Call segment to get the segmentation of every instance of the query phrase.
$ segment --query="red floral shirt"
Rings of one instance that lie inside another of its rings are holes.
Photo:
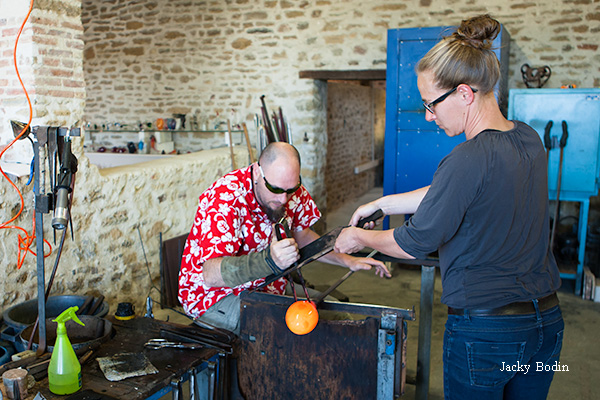
[[[252,170],[249,166],[230,173],[219,179],[199,197],[199,204],[193,224],[184,249],[179,277],[179,293],[178,298],[187,314],[195,318],[203,314],[207,309],[226,296],[232,294],[238,295],[244,290],[254,288],[263,283],[265,279],[261,278],[235,287],[211,287],[204,285],[203,264],[210,258],[244,255],[266,249],[270,244],[272,233],[272,223],[259,205],[254,194],[252,180]],[[308,228],[318,221],[321,215],[310,194],[301,186],[286,204],[285,216],[291,231],[301,231]],[[284,294],[286,280],[282,278],[264,288],[268,293]]]

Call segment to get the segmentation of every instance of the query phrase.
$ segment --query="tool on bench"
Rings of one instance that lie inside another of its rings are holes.
[[[209,334],[205,335],[197,331],[187,331],[180,329],[175,330],[171,329],[162,328],[159,335],[168,341],[176,341],[186,343],[201,345],[206,348],[212,348],[231,355],[233,352],[233,348],[230,342],[221,340],[210,335]]]
[[[562,135],[559,143],[560,151],[558,172],[556,194],[556,201],[553,220],[550,243],[550,249],[552,250],[554,247],[554,243],[559,216],[560,199],[560,195],[562,175],[562,169],[564,149],[566,145],[568,137],[568,127],[566,121],[562,120]]]
[[[199,343],[192,343],[176,342],[170,341],[166,339],[160,338],[155,338],[157,339],[152,339],[145,343],[145,347],[152,349],[172,348],[187,349],[201,349],[206,347]]]
[[[333,250],[337,238],[343,229],[347,227],[347,226],[336,228],[300,249],[300,259],[291,266],[277,274],[270,275],[265,280],[265,282],[258,286],[255,290],[262,288],[283,277],[299,269],[305,265],[319,258]],[[383,217],[383,213],[380,209],[371,215],[358,221],[357,227],[362,227],[369,222],[373,222]]]

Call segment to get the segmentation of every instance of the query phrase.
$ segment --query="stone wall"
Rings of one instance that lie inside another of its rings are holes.
[[[591,0],[551,0],[543,2],[476,0],[418,0],[400,1],[378,0],[367,2],[357,0],[299,1],[247,0],[227,1],[153,0],[134,2],[126,0],[83,0],[83,18],[86,39],[85,64],[88,98],[85,118],[91,122],[114,121],[134,123],[183,113],[214,121],[230,118],[245,121],[251,128],[253,115],[260,110],[259,96],[265,93],[268,105],[273,108],[281,106],[291,125],[297,141],[306,133],[309,140],[302,145],[303,157],[315,163],[305,165],[309,171],[323,171],[325,157],[310,154],[324,152],[327,147],[324,125],[326,106],[319,83],[298,78],[299,71],[319,69],[380,69],[386,66],[386,38],[388,29],[426,26],[452,25],[469,16],[489,12],[501,21],[512,36],[509,87],[523,87],[519,70],[525,61],[532,66],[550,65],[554,74],[546,87],[558,87],[567,83],[587,87],[600,85],[599,58],[597,39],[600,28],[600,4]],[[321,207],[326,208],[326,192],[322,174],[313,173],[304,180]]]
[[[72,210],[74,241],[68,233],[51,294],[104,294],[113,312],[119,301],[132,301],[140,310],[153,285],[159,288],[159,232],[165,240],[188,232],[196,210],[198,196],[216,179],[230,170],[231,163],[229,149],[225,148],[183,155],[134,165],[99,170],[80,154],[82,140],[74,139],[74,145],[79,161]],[[22,268],[17,270],[18,240],[19,231],[2,229],[0,233],[0,248],[4,277],[0,282],[0,311],[14,303],[36,297],[36,257],[29,253]],[[5,206],[0,211],[0,219],[5,222],[18,209],[18,196],[11,187],[3,183],[0,187],[0,195]],[[16,180],[17,187],[24,193],[26,209],[16,223],[31,232],[33,193],[25,185],[26,177]],[[52,239],[51,213],[44,216],[45,238],[53,248],[50,256],[45,259],[47,280],[56,258],[61,231],[57,231],[56,244]],[[236,147],[235,153],[236,160],[245,160],[247,155],[246,147]],[[159,293],[155,291],[151,296],[159,301]],[[35,242],[32,247],[35,252]]]
[[[65,0],[54,3],[42,2],[33,10],[20,38],[17,50],[17,64],[20,74],[33,106],[30,114],[30,108],[16,73],[13,57],[16,37],[26,15],[29,2],[15,2],[8,0],[0,0],[0,27],[2,31],[0,38],[0,50],[2,54],[0,61],[0,136],[0,145],[6,145],[13,137],[9,121],[14,120],[26,122],[31,118],[33,126],[40,124],[70,126],[82,119],[85,96],[85,83],[83,77],[83,29],[80,18],[81,10],[81,0]],[[30,161],[32,153],[30,144],[26,141],[20,141],[4,155],[3,161],[9,160]]]

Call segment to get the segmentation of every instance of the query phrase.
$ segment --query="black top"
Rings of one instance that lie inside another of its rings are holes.
[[[525,301],[550,294],[560,287],[559,271],[549,245],[549,212],[547,178],[547,164],[544,147],[537,133],[530,126],[514,120],[514,129],[503,132],[492,130],[483,131],[472,139],[458,145],[440,162],[429,190],[416,212],[404,225],[395,229],[394,237],[400,247],[415,258],[423,258],[438,249],[443,289],[442,302],[454,308],[497,307],[519,301]]]

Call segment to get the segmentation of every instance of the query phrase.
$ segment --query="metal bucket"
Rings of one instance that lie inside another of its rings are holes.
[[[38,304],[37,299],[33,299],[13,306],[5,310],[3,314],[4,321],[9,327],[13,327],[18,333],[36,321],[38,314]],[[46,304],[46,318],[55,318],[68,308],[74,306],[82,307],[87,297],[76,295],[60,295],[58,296],[50,296]],[[109,312],[109,305],[104,300],[93,315],[99,317],[104,317]]]
[[[113,331],[112,324],[110,321],[94,316],[81,315],[77,317],[86,325],[82,326],[71,320],[66,322],[67,335],[75,351],[81,348],[88,347],[92,347],[105,341],[111,337]],[[47,351],[52,352],[56,339],[57,324],[50,319],[46,319],[46,335]],[[34,325],[32,324],[21,332],[20,337],[21,343],[25,346],[27,346]],[[32,344],[32,349],[36,351],[39,341],[38,330],[36,330]]]

